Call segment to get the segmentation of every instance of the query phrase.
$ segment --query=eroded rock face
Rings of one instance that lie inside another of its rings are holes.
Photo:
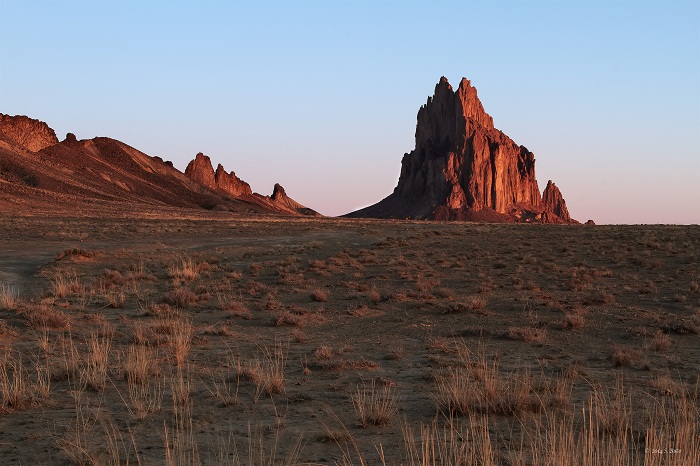
[[[32,152],[37,152],[42,149],[58,143],[59,142],[54,131],[44,122],[24,116],[11,116],[0,113],[0,137],[15,143]]]
[[[215,174],[215,182],[217,188],[235,197],[253,194],[250,185],[236,176],[234,172],[227,173],[222,165],[218,164]]]
[[[563,221],[569,223],[572,221],[567,208],[566,203],[558,187],[550,180],[549,180],[542,196],[542,204],[545,210],[554,214]]]
[[[184,173],[193,180],[211,189],[216,189],[215,175],[210,158],[202,153],[200,151],[196,156],[187,166]]]
[[[488,221],[545,221],[552,216],[543,215],[550,205],[557,208],[569,222],[568,212],[563,201],[552,198],[550,203],[544,205],[536,180],[534,154],[523,146],[517,144],[500,130],[495,129],[491,116],[486,113],[471,82],[463,77],[457,90],[453,90],[446,78],[442,77],[436,86],[434,94],[418,112],[415,139],[415,149],[403,157],[399,182],[392,194],[378,203],[347,215],[353,217],[383,217],[425,219],[439,218],[452,220],[473,219]],[[555,192],[562,196],[555,186],[547,195],[554,196]]]

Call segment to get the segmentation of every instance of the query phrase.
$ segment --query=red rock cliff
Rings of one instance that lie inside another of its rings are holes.
[[[37,152],[42,149],[58,143],[59,142],[54,131],[44,122],[24,116],[11,116],[0,113],[0,138],[4,139],[17,144],[32,152]]]

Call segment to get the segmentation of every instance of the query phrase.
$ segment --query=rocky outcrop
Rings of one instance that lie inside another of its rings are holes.
[[[11,116],[0,113],[0,138],[18,145],[32,152],[36,152],[59,142],[54,131],[44,122],[24,116]]]
[[[228,174],[222,165],[218,164],[214,177],[217,188],[235,197],[253,194],[250,185],[237,177],[233,171]]]
[[[566,203],[558,187],[550,180],[549,180],[542,196],[542,206],[546,212],[552,213],[564,222],[569,223],[572,221],[567,208]]]
[[[314,216],[319,216],[320,214],[312,209],[305,207],[289,197],[287,195],[283,187],[278,182],[274,186],[272,195],[270,197],[270,201],[275,205],[303,215]]]
[[[185,169],[185,175],[194,181],[208,188],[236,199],[252,203],[279,213],[285,214],[319,216],[317,212],[298,203],[288,196],[281,185],[275,184],[272,195],[264,196],[253,192],[249,184],[237,177],[233,171],[227,172],[221,164],[217,165],[216,171],[214,171],[210,158],[202,153],[198,153]]]
[[[192,161],[190,161],[185,170],[185,175],[202,185],[211,189],[215,189],[216,187],[215,175],[210,158],[202,153],[200,151]]]
[[[215,172],[209,157],[200,152],[196,156],[187,166],[185,170],[185,175],[197,182],[208,188],[219,191],[233,197],[238,197],[253,194],[249,184],[238,178],[232,170],[229,174],[220,163]]]
[[[553,198],[557,192],[560,198],[561,194],[555,186],[548,195],[552,196],[551,202],[567,219],[548,211],[550,204],[544,204],[536,180],[534,154],[525,147],[517,144],[500,130],[495,129],[492,117],[486,113],[471,82],[463,77],[457,90],[453,90],[446,78],[442,77],[436,86],[434,94],[418,112],[415,139],[415,149],[404,155],[399,181],[393,193],[378,203],[347,215],[351,217],[362,217],[499,221],[546,221],[553,215],[564,222],[570,222],[564,202]]]

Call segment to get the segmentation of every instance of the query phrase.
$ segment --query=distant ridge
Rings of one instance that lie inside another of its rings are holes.
[[[159,157],[152,157],[117,140],[101,137],[80,141],[71,132],[60,143],[53,130],[46,123],[23,116],[0,115],[0,212],[10,213],[45,212],[55,210],[79,212],[101,210],[119,211],[152,210],[168,207],[227,211],[242,214],[299,216],[306,213],[276,204],[268,197],[252,193],[248,184],[237,178],[233,172],[227,174],[221,165],[215,174],[209,161],[213,182],[184,174]]]
[[[414,150],[404,155],[399,181],[393,193],[378,203],[345,215],[351,217],[396,218],[503,222],[579,223],[570,217],[563,198],[558,188],[550,181],[543,197],[540,193],[535,175],[535,155],[524,147],[517,144],[500,130],[495,129],[492,117],[486,113],[477,95],[477,91],[465,77],[455,92],[446,78],[442,77],[435,87],[434,95],[418,110]]]

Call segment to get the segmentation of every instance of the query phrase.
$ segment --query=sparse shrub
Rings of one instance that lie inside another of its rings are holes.
[[[229,295],[220,293],[216,295],[221,310],[225,311],[231,314],[232,316],[244,319],[252,319],[252,313],[249,308],[244,305],[241,301]]]
[[[612,358],[615,366],[632,366],[637,363],[638,363],[641,358],[641,353],[637,350],[630,348],[619,346],[613,348]]]
[[[73,293],[77,293],[83,290],[75,271],[66,272],[60,272],[50,279],[52,295],[57,298],[63,298]]]
[[[262,354],[243,365],[239,368],[239,374],[256,385],[256,390],[255,399],[257,400],[262,393],[270,396],[284,392],[285,372],[286,359],[285,350],[281,343],[275,342],[274,347],[262,347]]]
[[[474,295],[476,296],[470,296],[464,299],[463,301],[449,304],[447,312],[450,313],[475,312],[482,314],[487,314],[488,312],[484,310],[486,305],[486,301],[483,297]]]
[[[505,334],[508,339],[515,340],[521,340],[527,343],[543,343],[546,339],[546,329],[528,326],[529,327],[517,327],[513,326],[508,328]]]
[[[168,267],[168,274],[171,278],[180,279],[187,281],[191,281],[197,278],[201,269],[201,265],[196,262],[191,258],[186,258],[169,266]]]
[[[382,300],[382,298],[380,294],[376,288],[374,288],[370,291],[369,298],[374,305],[379,304]]]
[[[439,408],[444,409],[449,413],[462,415],[471,414],[476,412],[502,414],[515,414],[522,411],[537,411],[543,402],[533,397],[533,379],[527,371],[521,373],[501,374],[497,360],[489,360],[483,352],[475,354],[462,345],[457,348],[460,356],[458,364],[450,367],[436,376],[436,400]]]
[[[319,288],[317,288],[312,294],[312,299],[317,302],[326,302],[328,299],[328,292]]]
[[[81,374],[82,386],[95,391],[101,391],[105,389],[109,365],[108,363],[111,345],[111,339],[105,335],[100,335],[93,333],[87,343],[87,352]]]
[[[80,248],[68,248],[61,252],[56,255],[56,261],[64,258],[68,258],[72,257],[78,259],[88,259],[92,258],[96,256],[101,253],[98,251],[93,251]]]
[[[28,373],[23,364],[21,354],[17,359],[8,353],[0,356],[0,408],[20,410],[28,406],[32,402],[33,393],[31,384]]]
[[[22,314],[31,328],[37,329],[41,328],[62,329],[66,329],[70,328],[72,320],[70,315],[65,313],[46,304],[39,304],[30,306],[22,310]]]
[[[317,361],[323,361],[331,359],[333,355],[333,349],[329,346],[323,345],[316,348],[313,353],[314,357]]]
[[[669,335],[665,334],[662,330],[657,330],[657,332],[655,333],[651,343],[651,346],[654,351],[665,351],[669,349],[671,345],[671,341]]]
[[[176,287],[165,294],[163,298],[165,303],[180,308],[185,309],[199,301],[199,298],[191,289],[183,287]]]
[[[585,320],[584,316],[579,313],[573,312],[575,313],[566,313],[563,321],[562,326],[565,329],[572,329],[576,330],[581,329],[585,326]]]
[[[187,319],[181,317],[170,322],[171,334],[171,342],[173,354],[177,362],[178,366],[183,366],[185,362],[191,346],[192,339],[194,335],[194,328],[191,322]]]
[[[105,294],[105,299],[110,307],[116,309],[123,308],[126,300],[125,294],[121,291],[113,291]]]

